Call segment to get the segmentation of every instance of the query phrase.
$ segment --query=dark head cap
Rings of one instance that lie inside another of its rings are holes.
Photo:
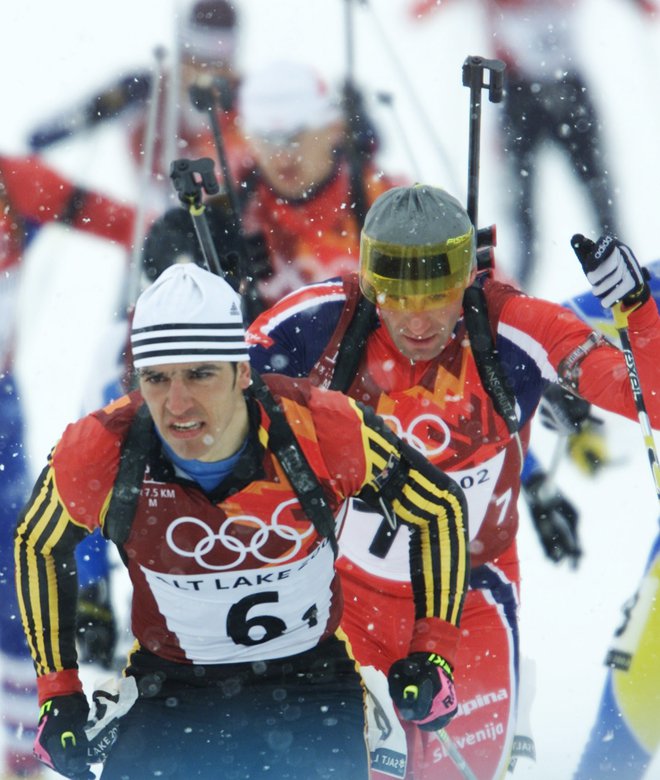
[[[201,63],[220,65],[230,65],[235,58],[236,42],[236,31],[238,20],[234,5],[226,0],[199,0],[192,5],[188,14],[179,24],[180,49],[182,57]]]
[[[476,265],[476,249],[475,232],[467,213],[458,200],[440,188],[417,184],[410,187],[394,187],[378,197],[367,213],[361,237],[360,262],[360,285],[364,296],[380,307],[385,309],[430,308],[439,304],[442,298],[454,294],[462,294]]]

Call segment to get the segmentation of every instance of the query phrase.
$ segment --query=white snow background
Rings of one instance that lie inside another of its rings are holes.
[[[602,662],[623,601],[634,591],[657,526],[658,507],[638,425],[606,415],[610,449],[614,464],[595,480],[582,477],[567,458],[558,469],[558,483],[581,508],[580,530],[585,553],[577,572],[546,561],[523,508],[521,512],[520,549],[523,570],[522,651],[536,662],[537,681],[531,716],[537,750],[536,766],[521,761],[513,776],[552,780],[570,779],[592,723],[605,673]],[[450,3],[422,24],[407,19],[405,0],[370,0],[369,4],[354,3],[355,79],[366,90],[385,141],[381,156],[384,169],[441,186],[466,199],[469,93],[461,84],[461,65],[469,54],[493,56],[480,0]],[[170,46],[173,36],[176,0],[115,0],[111,3],[90,3],[77,0],[2,2],[0,8],[2,95],[1,152],[24,152],[27,131],[38,121],[87,96],[132,68],[150,66],[156,45]],[[30,427],[28,442],[34,476],[66,423],[78,416],[89,364],[117,301],[124,264],[123,252],[101,241],[47,227],[26,256],[17,367]],[[628,0],[583,0],[576,32],[586,73],[602,114],[612,174],[619,191],[624,237],[644,263],[660,255],[656,221],[660,157],[656,149],[660,130],[660,21],[642,17]],[[311,61],[329,81],[336,83],[346,76],[346,0],[238,0],[242,20],[239,61],[243,71],[280,57]],[[595,224],[562,156],[549,149],[541,164],[542,268],[533,292],[558,302],[587,288],[568,241],[577,230],[594,236]],[[137,198],[137,179],[123,152],[120,121],[49,151],[47,159],[70,177],[132,202]],[[515,239],[508,221],[496,130],[498,105],[483,102],[479,225],[498,224],[498,263],[507,271],[507,249]],[[543,462],[550,462],[553,440],[539,425],[533,437]],[[393,95],[394,112],[374,98],[380,91]],[[658,760],[646,778],[660,779]],[[92,683],[100,670],[88,670],[85,678]],[[428,138],[427,122],[441,144]],[[415,151],[414,165],[406,153],[407,145]],[[412,83],[417,101],[406,95]]]

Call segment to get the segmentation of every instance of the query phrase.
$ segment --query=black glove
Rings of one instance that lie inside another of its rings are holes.
[[[43,763],[66,777],[78,780],[93,780],[94,774],[90,771],[87,753],[88,741],[84,730],[89,714],[89,707],[86,697],[81,693],[52,697],[42,705],[36,739],[34,745],[34,755]]]
[[[582,472],[589,476],[593,476],[610,460],[605,436],[602,431],[603,421],[591,413],[591,404],[557,384],[551,384],[544,393],[539,404],[539,418],[544,427],[568,437],[568,451],[573,461]]]
[[[138,104],[144,104],[149,98],[152,87],[153,78],[149,72],[141,72],[132,74],[122,77],[115,83],[91,99],[87,109],[90,126],[105,120],[115,118],[129,107]]]
[[[523,494],[527,502],[532,519],[545,553],[555,564],[567,557],[576,567],[582,553],[578,539],[577,531],[578,513],[574,506],[556,489],[550,490],[548,496],[544,496],[547,476],[541,472],[536,472],[523,486]]]
[[[405,658],[397,661],[392,665],[388,674],[389,691],[393,702],[403,720],[413,721],[424,731],[434,731],[445,727],[457,712],[457,703],[451,666],[438,654],[412,653]]]
[[[544,427],[563,435],[569,435],[579,431],[583,423],[588,419],[594,419],[591,415],[591,404],[558,384],[550,384],[544,392],[539,405],[539,418]]]
[[[112,669],[117,640],[117,630],[111,603],[108,583],[103,580],[80,589],[77,607],[77,638],[79,658],[80,662],[98,663],[108,669]]]
[[[612,235],[603,235],[596,243],[577,233],[571,240],[571,244],[592,287],[594,295],[599,298],[603,306],[609,308],[620,301],[628,308],[643,304],[650,297],[649,276],[647,269],[641,267],[631,249]]]

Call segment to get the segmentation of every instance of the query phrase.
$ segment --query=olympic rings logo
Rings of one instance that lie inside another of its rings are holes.
[[[270,523],[251,515],[239,515],[226,518],[217,533],[205,522],[197,518],[188,516],[180,517],[167,528],[166,541],[172,551],[186,558],[194,558],[199,567],[212,571],[223,571],[238,567],[250,553],[260,561],[267,564],[284,563],[294,558],[301,548],[304,540],[314,532],[314,525],[309,522],[307,530],[300,532],[294,528],[280,523],[280,518],[284,509],[299,502],[294,498],[284,502],[276,508]],[[197,542],[192,550],[182,548],[174,541],[174,534],[176,530],[186,526],[201,529],[205,535]],[[278,557],[270,557],[260,551],[271,537],[271,533],[282,539],[292,543],[292,547]],[[220,565],[209,564],[205,558],[214,548],[217,543],[237,556],[231,563]],[[232,527],[241,524],[250,524],[255,530],[248,544],[230,533]]]
[[[395,434],[419,452],[429,459],[439,456],[449,445],[451,440],[451,431],[443,419],[431,414],[421,414],[412,419],[409,423],[407,429],[404,430],[401,421],[396,417],[389,415],[381,414],[382,419],[389,423]],[[426,442],[428,437],[423,438],[416,433],[423,424],[427,429],[431,428],[441,434],[439,444],[434,447],[428,446]]]

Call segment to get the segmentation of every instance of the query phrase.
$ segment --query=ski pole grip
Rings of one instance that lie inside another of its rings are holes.
[[[197,160],[179,159],[171,162],[170,177],[182,203],[188,207],[191,203],[198,206],[201,201],[203,190],[209,195],[214,195],[218,193],[220,188],[214,170],[214,164],[212,158],[202,158]]]
[[[218,193],[220,189],[214,170],[214,164],[212,158],[203,158],[196,160],[183,159],[173,160],[170,169],[170,177],[182,203],[188,207],[202,252],[206,268],[220,277],[224,277],[224,273],[213,242],[205,213],[205,207],[202,201],[202,190],[211,196]]]
[[[478,56],[468,56],[464,62],[462,71],[463,85],[474,91],[479,91],[484,88],[488,88],[490,102],[496,103],[501,102],[503,95],[503,90],[505,63],[497,59],[488,59]],[[484,79],[484,72],[488,72],[490,77],[488,83]]]
[[[478,224],[478,205],[480,154],[481,114],[482,101],[481,94],[482,89],[488,88],[490,102],[500,102],[503,96],[503,76],[506,65],[501,60],[487,59],[477,56],[468,56],[462,67],[462,84],[470,89],[470,106],[468,178],[467,212],[476,231]],[[485,70],[491,75],[489,81],[484,80]]]

